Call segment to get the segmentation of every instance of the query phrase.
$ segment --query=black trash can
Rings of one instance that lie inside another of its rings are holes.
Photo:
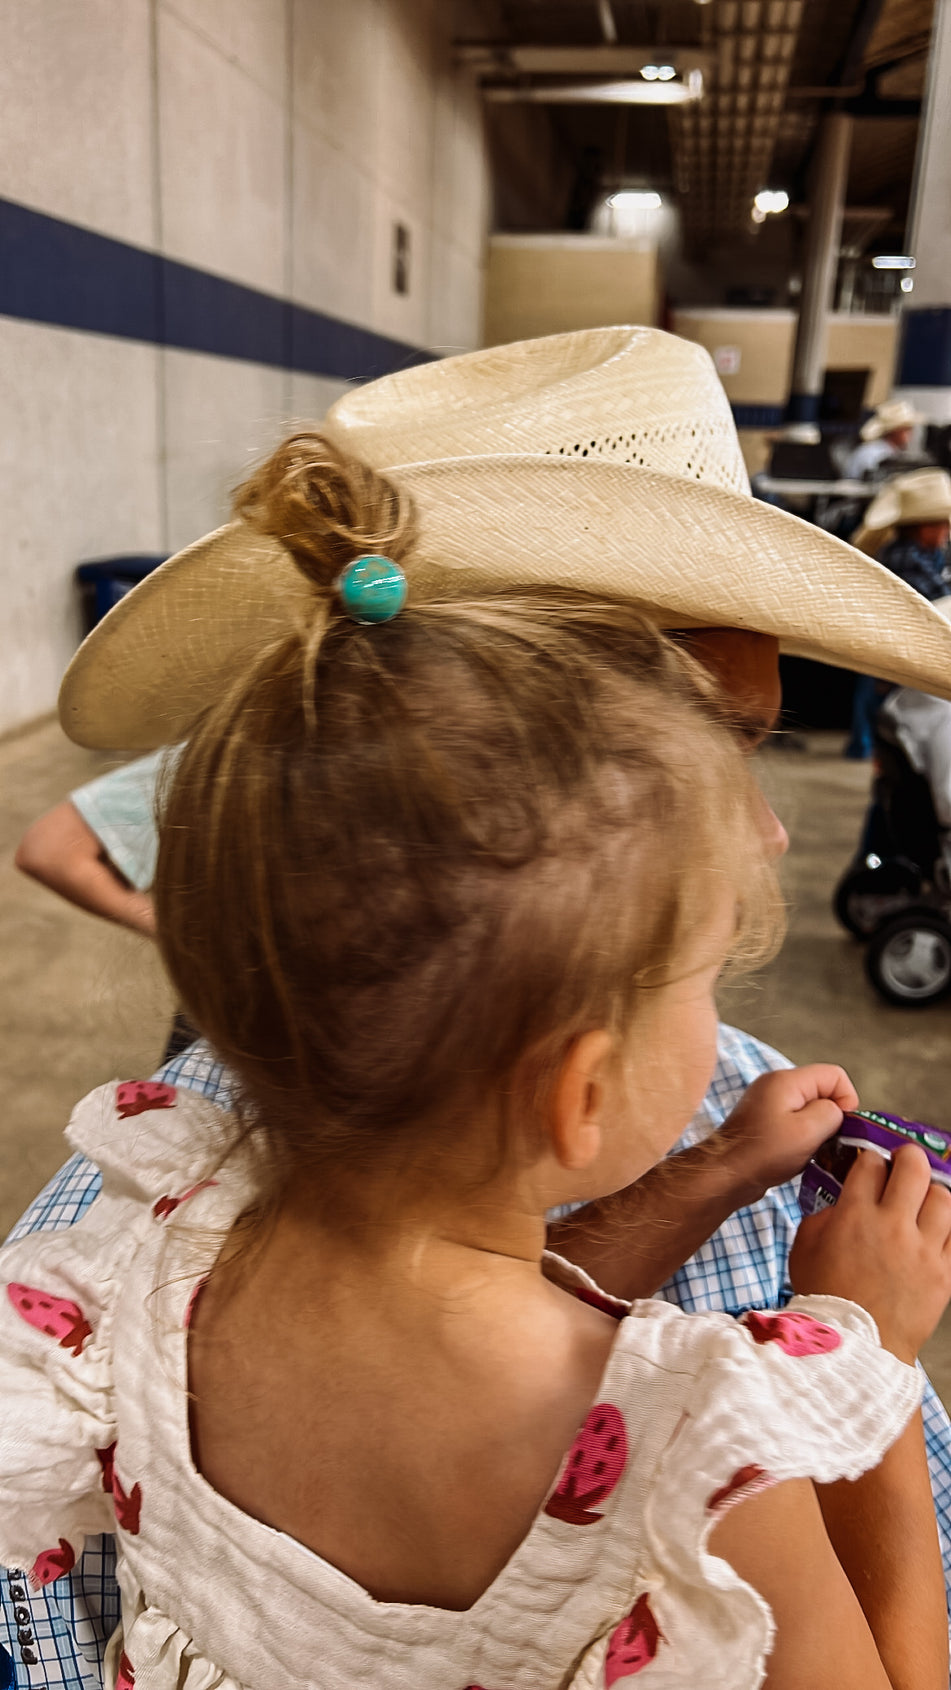
[[[86,561],[76,567],[76,577],[80,590],[82,605],[84,635],[88,633],[128,591],[166,560],[165,555],[135,554]]]

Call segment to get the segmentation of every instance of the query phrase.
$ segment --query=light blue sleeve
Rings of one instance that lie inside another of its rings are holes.
[[[156,818],[156,790],[164,771],[173,765],[178,750],[162,749],[107,773],[72,792],[69,799],[101,843],[106,855],[128,882],[139,891],[149,891],[154,880],[158,845]]]

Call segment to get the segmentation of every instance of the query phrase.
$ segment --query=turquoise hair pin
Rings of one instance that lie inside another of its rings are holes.
[[[355,559],[343,569],[335,584],[344,612],[360,624],[376,624],[392,619],[403,609],[407,599],[407,582],[403,570],[392,560],[380,555],[363,555]]]

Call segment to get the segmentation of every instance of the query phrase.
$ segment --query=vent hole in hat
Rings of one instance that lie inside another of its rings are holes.
[[[572,456],[581,458],[598,457],[710,483],[723,488],[748,491],[741,458],[735,449],[735,436],[728,439],[723,423],[716,420],[689,423],[686,419],[682,422],[663,420],[652,428],[641,427],[626,433],[608,435],[588,441],[576,440],[546,447],[546,455]]]

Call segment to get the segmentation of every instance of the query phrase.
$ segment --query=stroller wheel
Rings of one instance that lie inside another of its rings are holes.
[[[920,892],[922,875],[915,865],[900,858],[882,860],[871,855],[861,863],[848,869],[836,886],[832,902],[833,912],[841,925],[856,938],[865,939],[885,921],[895,916]]]
[[[875,989],[890,1003],[911,1007],[932,1003],[951,988],[951,925],[935,911],[920,909],[898,916],[877,931],[870,943],[866,956],[866,972]]]

